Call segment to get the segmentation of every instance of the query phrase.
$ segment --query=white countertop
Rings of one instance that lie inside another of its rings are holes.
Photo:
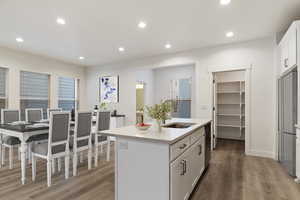
[[[211,119],[188,119],[178,118],[174,118],[171,120],[167,120],[166,124],[177,122],[195,123],[195,125],[193,125],[188,128],[162,128],[162,132],[156,132],[153,126],[146,131],[142,131],[137,129],[134,125],[108,130],[103,131],[99,132],[104,135],[118,137],[124,137],[136,139],[146,140],[150,140],[158,142],[162,142],[171,144],[174,143],[192,132],[196,129],[200,127],[205,125],[211,121]]]

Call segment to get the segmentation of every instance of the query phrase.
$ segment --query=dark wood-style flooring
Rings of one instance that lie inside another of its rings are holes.
[[[294,183],[292,178],[288,176],[277,162],[271,159],[253,157],[244,155],[244,144],[241,142],[226,140],[220,140],[217,149],[213,152],[210,166],[194,193],[190,200],[300,200],[300,185]],[[20,179],[20,163],[16,159],[13,171],[8,169],[8,163],[0,169],[0,199],[3,200],[98,200],[114,200],[114,161],[106,162],[104,157],[102,157],[98,167],[88,171],[86,158],[79,168],[79,172],[77,177],[72,177],[68,180],[64,180],[64,171],[57,173],[53,176],[51,188],[47,188],[46,181],[46,163],[42,160],[38,160],[36,182],[31,182],[31,169],[30,164],[27,168],[27,183],[21,186]]]

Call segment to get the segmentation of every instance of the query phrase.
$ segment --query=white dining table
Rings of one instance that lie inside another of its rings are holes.
[[[49,132],[49,125],[47,125],[45,119],[44,121],[39,124],[39,123],[25,125],[23,124],[8,124],[0,124],[0,144],[2,144],[2,141],[3,135],[15,137],[19,139],[21,143],[20,145],[21,163],[21,180],[22,184],[25,184],[26,180],[26,156],[28,145],[27,141],[30,137],[39,135],[46,134]],[[69,124],[71,124],[71,131],[73,127],[74,129],[74,121],[73,121]],[[92,129],[92,133],[96,132],[94,131],[93,130],[97,127],[93,126]],[[3,151],[0,151],[1,155]]]

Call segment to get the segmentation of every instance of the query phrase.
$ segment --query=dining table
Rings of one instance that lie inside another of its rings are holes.
[[[2,144],[3,135],[4,136],[9,136],[17,138],[20,140],[20,147],[21,161],[20,159],[21,165],[21,180],[22,184],[25,184],[26,180],[26,155],[28,146],[28,142],[30,138],[35,136],[47,134],[49,133],[49,121],[47,120],[41,120],[43,121],[27,123],[28,122],[19,122],[7,124],[0,124],[0,144]],[[75,121],[70,121],[70,130],[74,129],[75,125]],[[95,128],[95,121],[93,118],[93,123],[92,132],[94,132]],[[3,151],[0,151],[1,155]]]

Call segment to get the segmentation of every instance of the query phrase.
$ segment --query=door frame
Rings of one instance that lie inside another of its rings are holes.
[[[250,153],[251,137],[250,132],[251,134],[251,98],[250,100],[251,92],[251,73],[252,65],[248,66],[242,67],[215,67],[211,70],[208,71],[210,75],[211,79],[210,83],[211,87],[210,91],[212,92],[212,101],[211,108],[213,119],[217,119],[216,118],[216,114],[214,110],[215,102],[214,77],[214,73],[220,72],[241,71],[245,71],[245,153],[246,155]],[[217,135],[215,127],[215,121],[213,120],[213,129],[212,134],[214,139],[213,140],[214,142],[212,146],[215,148],[216,147],[216,143],[215,142],[217,139]]]

